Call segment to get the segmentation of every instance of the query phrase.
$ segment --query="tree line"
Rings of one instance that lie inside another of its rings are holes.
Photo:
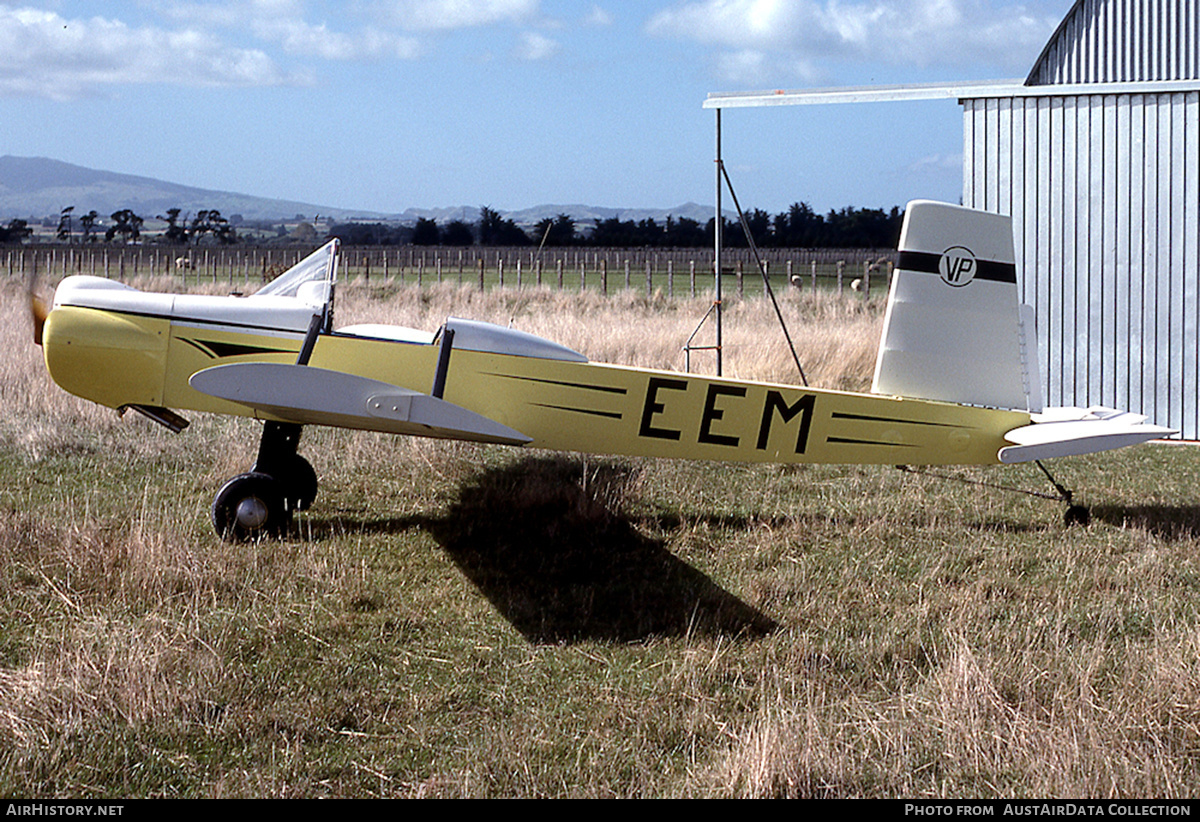
[[[641,220],[602,219],[589,228],[580,226],[575,219],[563,212],[525,229],[488,206],[483,206],[478,221],[453,220],[441,226],[435,219],[419,218],[414,225],[352,222],[331,225],[326,236],[354,246],[394,245],[443,246],[539,246],[646,247],[683,248],[712,246],[715,219],[702,223],[692,218],[669,216],[661,222],[649,217]],[[722,220],[723,243],[730,247],[747,247],[747,230],[755,245],[764,248],[894,248],[904,214],[898,206],[887,210],[848,207],[820,214],[801,201],[774,215],[757,208],[745,214],[745,226],[727,218]],[[112,213],[108,224],[101,227],[96,210],[76,216],[73,205],[62,210],[55,236],[61,242],[141,243],[145,219],[127,208]],[[153,241],[174,245],[195,245],[206,242],[227,245],[239,241],[236,229],[218,210],[201,210],[193,217],[173,208],[155,218],[166,223],[166,229]],[[16,219],[0,229],[0,243],[21,243],[33,234],[26,221]],[[309,223],[303,223],[293,236],[297,241],[314,242],[322,239]]]
[[[63,242],[88,244],[100,242],[128,244],[141,242],[145,219],[130,209],[122,209],[110,214],[111,224],[102,225],[97,211],[93,210],[75,217],[73,205],[62,209],[55,235],[56,239]],[[173,208],[155,218],[167,223],[166,230],[156,237],[157,241],[174,245],[199,244],[207,237],[220,244],[230,244],[236,242],[238,238],[235,228],[218,210],[201,210],[193,217],[186,215],[180,219],[181,209]],[[0,243],[22,243],[33,235],[33,229],[25,219],[13,219],[5,226],[0,226]]]
[[[531,246],[652,247],[688,248],[712,246],[715,220],[710,218],[704,225],[692,218],[668,216],[662,223],[652,218],[634,221],[613,217],[597,221],[590,230],[580,228],[574,218],[564,214],[542,219],[527,231],[485,205],[476,224],[456,219],[440,227],[435,219],[419,218],[414,227],[356,223],[335,224],[328,233],[351,245]],[[852,248],[886,248],[896,246],[904,213],[898,206],[887,210],[848,207],[821,215],[805,203],[795,203],[786,211],[773,215],[757,208],[746,214],[746,228],[735,220],[723,219],[723,242],[730,247],[747,247],[747,228],[756,246],[766,248],[829,247]]]
[[[99,242],[103,228],[103,241],[108,243],[119,242],[126,244],[140,242],[145,219],[126,207],[110,214],[111,225],[99,226],[99,213],[95,209],[77,217],[78,230],[73,205],[62,209],[55,237],[60,241],[90,243]],[[201,210],[189,220],[190,214],[180,218],[181,208],[173,208],[155,218],[167,223],[167,228],[157,239],[168,244],[179,245],[197,244],[207,236],[222,244],[229,244],[237,241],[236,230],[218,210]]]

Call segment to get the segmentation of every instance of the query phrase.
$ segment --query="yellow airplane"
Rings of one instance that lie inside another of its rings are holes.
[[[1041,408],[1031,312],[1019,310],[1010,219],[928,200],[912,202],[907,209],[872,391],[864,394],[593,363],[576,351],[518,330],[452,317],[434,334],[383,324],[333,327],[338,241],[330,242],[249,297],[147,293],[101,277],[72,276],[59,283],[50,312],[35,307],[35,332],[54,382],[73,394],[121,411],[132,408],[177,431],[188,425],[179,409],[246,416],[266,421],[253,470],[230,479],[215,497],[211,518],[220,537],[240,540],[278,533],[317,496],[317,475],[297,450],[302,425],[318,425],[589,453],[751,462],[922,465],[1015,463],[1119,448],[1176,433],[1115,409]]]

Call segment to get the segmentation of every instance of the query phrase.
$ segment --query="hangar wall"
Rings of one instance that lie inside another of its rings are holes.
[[[1049,405],[1108,405],[1146,414],[1155,422],[1180,429],[1186,439],[1200,439],[1200,107],[1198,0],[1079,0],[1047,45],[1021,93],[964,98],[964,205],[1012,215],[1023,299],[1035,305],[1045,398]]]

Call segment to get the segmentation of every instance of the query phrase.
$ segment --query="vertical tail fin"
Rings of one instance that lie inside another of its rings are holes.
[[[1019,308],[1010,217],[929,201],[914,201],[908,204],[899,247],[899,261],[892,282],[872,390],[877,393],[1012,409],[1041,411],[1032,320],[1025,320]]]

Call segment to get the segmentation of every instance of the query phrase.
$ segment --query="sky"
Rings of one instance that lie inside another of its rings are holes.
[[[222,3],[129,0],[106,2],[0,3],[0,155],[47,157],[103,170],[148,176],[192,186],[376,212],[472,205],[510,211],[548,203],[657,209],[714,201],[714,112],[701,107],[709,92],[1023,78],[1073,0],[705,0],[561,2],[557,0],[238,0]],[[954,101],[730,109],[724,115],[722,153],[742,206],[776,212],[805,201],[821,212],[846,206],[887,208],[919,197],[957,202],[961,196],[962,110]]]

